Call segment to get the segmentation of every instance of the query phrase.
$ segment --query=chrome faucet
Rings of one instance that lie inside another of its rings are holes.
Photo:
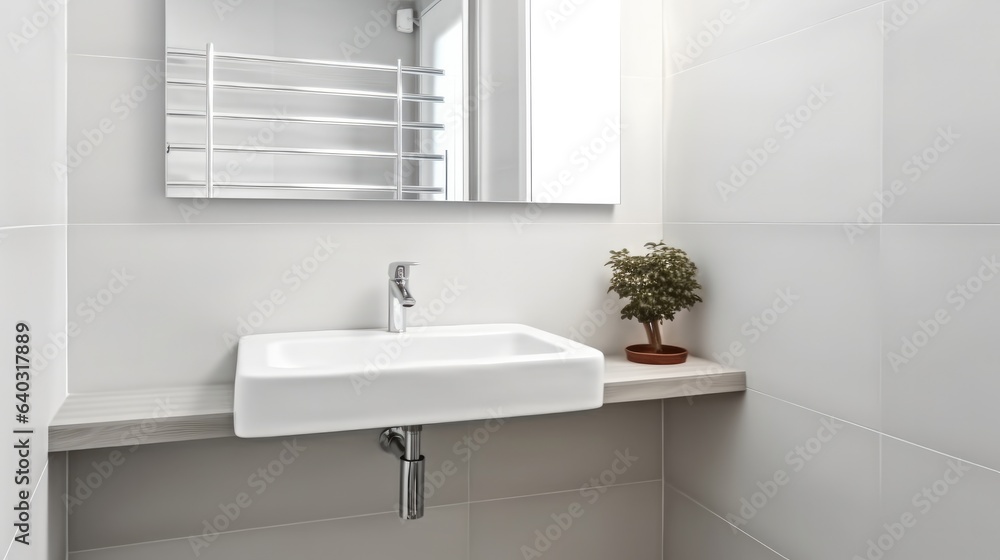
[[[416,301],[408,289],[410,267],[418,265],[417,262],[392,262],[389,267],[388,312],[388,331],[394,333],[406,332],[406,317],[405,308],[413,307]]]

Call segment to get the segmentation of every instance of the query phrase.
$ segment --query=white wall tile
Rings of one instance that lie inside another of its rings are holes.
[[[121,390],[142,387],[231,382],[235,371],[235,351],[225,345],[224,334],[236,334],[241,320],[257,322],[256,304],[268,298],[273,290],[280,290],[285,298],[254,332],[273,332],[343,328],[385,327],[385,266],[393,260],[414,260],[423,263],[413,274],[413,290],[418,302],[416,312],[432,307],[453,278],[462,285],[460,296],[435,316],[435,324],[521,322],[568,336],[583,327],[586,343],[613,351],[621,349],[639,326],[620,322],[616,316],[594,319],[606,305],[607,251],[659,237],[660,225],[535,225],[518,230],[512,225],[425,224],[251,225],[70,226],[70,321],[79,326],[79,335],[71,341],[72,391]],[[300,284],[293,280],[295,266],[304,264],[326,237],[340,246]],[[128,274],[130,283],[97,311],[87,299],[121,283],[114,276]]]
[[[74,0],[68,3],[69,26],[68,41],[69,54],[76,54],[163,60],[165,48],[165,0],[145,0],[138,2],[131,0]]]
[[[622,75],[632,77],[661,77],[663,73],[663,36],[662,27],[664,2],[660,0],[623,0],[621,4],[621,53]]]
[[[876,428],[879,423],[879,390],[878,265],[879,235],[873,230],[850,245],[840,226],[826,225],[666,225],[665,242],[685,250],[699,267],[703,301],[666,331],[700,355],[747,369],[748,386],[810,408]]]
[[[996,497],[1000,492],[1000,473],[975,466],[890,438],[882,437],[882,491],[881,518],[855,546],[852,553],[863,557],[877,557],[881,549],[883,560],[931,560],[943,558],[986,558],[996,552],[996,528],[1000,520],[1000,513],[996,506]]]
[[[6,46],[0,50],[0,68],[3,68],[5,85],[0,111],[3,130],[0,134],[0,167],[4,173],[0,186],[0,227],[24,225],[61,224],[66,220],[66,179],[57,166],[65,160],[66,134],[66,29],[65,2],[41,3],[29,0],[9,0],[0,4],[0,19],[7,22],[5,35]]]
[[[13,475],[5,481],[3,489],[13,498],[18,491],[27,490],[32,494],[30,547],[14,543],[7,557],[13,560],[41,558],[48,552],[55,559],[65,542],[49,530],[46,521],[50,513],[57,514],[51,507],[46,467],[48,444],[45,434],[50,420],[66,395],[66,364],[64,348],[66,343],[65,318],[66,264],[66,226],[37,226],[14,228],[0,228],[0,302],[0,320],[4,333],[0,341],[0,352],[9,363],[9,379],[3,390],[3,397],[11,408],[1,424],[10,438],[14,429],[33,429],[35,434],[30,437],[31,478],[26,485],[15,485]],[[30,368],[28,372],[28,423],[16,422],[14,404],[21,404],[15,396],[14,355],[23,341],[16,340],[16,325],[23,322],[29,325]],[[18,457],[12,452],[0,457],[0,468],[9,473],[16,471]],[[14,527],[9,527],[5,533],[10,540],[14,537]],[[66,474],[57,463],[54,470]]]
[[[665,142],[664,221],[723,222],[834,222],[854,219],[857,208],[874,200],[880,185],[881,40],[877,24],[882,8],[874,6],[665,79],[664,95]]]
[[[665,400],[665,482],[679,489],[788,558],[818,560],[850,558],[856,543],[876,524],[879,495],[878,435],[752,391],[743,394],[700,397],[690,403],[683,399]]]
[[[1000,109],[996,102],[1000,89],[1000,74],[994,71],[1000,40],[995,26],[1000,17],[1000,4],[987,0],[960,0],[940,2],[894,0],[886,3],[887,33],[885,43],[885,189],[890,192],[894,184],[899,192],[887,206],[884,221],[888,223],[997,223],[1000,219],[1000,192],[995,187],[996,176],[995,155],[1000,149],[1000,138],[996,133],[1000,120]]]
[[[66,226],[42,226],[7,229],[0,228],[0,293],[5,295],[0,301],[0,318],[11,335],[0,338],[0,349],[8,356],[14,356],[14,326],[19,322],[27,322],[31,330],[32,369],[33,373],[31,396],[32,420],[36,427],[46,425],[66,394],[65,346],[66,238]],[[44,458],[44,448],[42,448],[40,457]]]
[[[794,0],[765,1],[761,0],[672,0],[665,3],[663,11],[666,73],[675,73],[717,59],[733,52],[795,32],[865,7],[879,4],[878,0],[821,0],[813,2],[802,2]]]
[[[884,226],[883,237],[882,275],[884,311],[882,396],[885,431],[910,441],[1000,469],[1000,450],[994,445],[1000,435],[1000,416],[993,397],[1000,388],[996,373],[1000,355],[995,336],[1000,328],[1000,256],[1000,226],[927,226]]]

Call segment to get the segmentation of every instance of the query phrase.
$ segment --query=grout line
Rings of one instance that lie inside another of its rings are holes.
[[[723,517],[719,515],[689,495],[673,486],[671,484],[670,487],[673,491],[682,496],[724,522],[727,525],[745,535],[781,558],[785,560],[789,560],[788,558],[766,544],[741,528],[731,523]]]
[[[756,393],[772,399],[819,415],[831,418],[838,421],[872,433],[934,453],[938,455],[980,468],[1000,475],[1000,470],[989,467],[976,462],[952,455],[875,429],[850,421],[838,416],[821,412],[816,410],[775,396],[758,390],[747,387],[747,391]]]
[[[884,25],[886,13],[885,3],[881,3],[881,32],[882,38],[880,42],[881,54],[881,63],[880,136],[880,186],[879,193],[884,197],[885,185],[885,109],[886,105],[885,100],[886,77],[885,66],[885,29]],[[879,328],[879,368],[877,394],[879,427],[881,427],[884,419],[883,383],[884,375],[884,336],[883,329]],[[883,224],[885,217],[885,210],[883,206],[875,230],[878,241],[878,248],[877,287],[882,294],[882,264],[885,253],[883,249],[884,245]],[[883,492],[883,440],[880,436],[878,443],[878,483],[879,499],[881,504]]]
[[[103,55],[83,53],[67,53],[69,56],[76,57],[98,58],[105,59],[131,61],[154,62],[166,62],[162,59],[124,56],[107,55]]]
[[[660,513],[661,517],[660,532],[660,554],[661,560],[665,560],[665,530],[666,520],[665,516],[666,488],[665,468],[666,462],[665,427],[665,399],[660,399],[660,431],[661,459],[661,504]]]
[[[718,226],[842,226],[857,225],[857,222],[821,222],[817,221],[809,222],[781,222],[777,221],[771,222],[711,221],[664,221],[663,226],[707,226],[711,225]],[[911,222],[907,223],[881,223],[876,225],[883,227],[975,227],[1000,226],[1000,223],[970,222],[959,223],[955,222]]]
[[[350,519],[359,519],[397,513],[396,511],[383,511],[357,515],[337,517],[289,523],[223,531],[216,532],[216,541],[219,536],[230,534],[295,526],[345,520]],[[134,543],[130,543],[90,549],[76,550],[72,551],[73,554],[98,551],[124,548],[128,547],[176,541],[184,541],[203,536],[201,535],[190,535],[188,536],[174,537]],[[433,509],[456,506],[461,504],[449,504],[437,506],[428,506],[424,509]]]
[[[466,560],[471,560],[471,536],[472,532],[471,517],[471,482],[473,466],[473,461],[474,455],[471,455],[467,464],[467,474],[466,515],[467,519],[466,532]],[[472,423],[466,420],[466,437],[472,438]]]
[[[61,511],[64,526],[63,543],[63,558],[68,560],[69,556],[70,531],[69,516],[68,500],[62,499],[63,505]],[[68,495],[70,484],[70,452],[59,452],[62,456],[64,475],[64,485],[60,490]]]
[[[476,504],[487,503],[518,499],[553,495],[558,494],[575,493],[580,492],[583,488],[575,488],[571,489],[537,493],[524,495],[520,495],[486,499],[474,501],[470,501],[469,504]],[[659,479],[646,480],[608,485],[586,486],[587,489],[607,489],[645,484],[662,481]]]
[[[826,19],[795,30],[776,37],[746,46],[722,55],[718,57],[673,73],[665,75],[665,79],[680,75],[722,60],[739,53],[778,41],[829,23],[834,21],[874,7],[878,5],[884,6],[884,0],[877,0],[868,5]],[[665,51],[664,58],[668,58]],[[666,44],[663,50],[666,51]]]
[[[100,223],[84,223],[54,224],[72,227],[132,227],[155,226],[182,226],[186,227],[205,226],[312,226],[316,225],[329,226],[444,226],[450,225],[475,227],[480,226],[511,226],[510,221],[469,221],[459,222],[437,221],[411,222],[340,222],[336,221],[316,222],[205,222],[198,223],[172,222]],[[564,226],[662,226],[663,222],[538,222],[528,225],[529,227]],[[50,227],[48,226],[21,226],[25,227]]]
[[[26,229],[44,228],[61,227],[65,227],[65,224],[33,224],[31,225],[5,226],[0,226],[0,232],[5,231],[10,231]]]

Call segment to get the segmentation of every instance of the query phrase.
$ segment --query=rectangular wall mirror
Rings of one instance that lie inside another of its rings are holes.
[[[620,0],[412,0],[166,0],[166,195],[177,198],[222,198],[462,201],[615,204],[620,203]]]

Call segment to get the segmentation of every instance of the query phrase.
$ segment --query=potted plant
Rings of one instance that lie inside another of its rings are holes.
[[[644,325],[649,344],[630,345],[626,349],[627,358],[633,362],[651,364],[678,364],[686,361],[687,351],[681,347],[662,345],[660,325],[663,320],[672,321],[678,311],[690,308],[703,299],[695,293],[702,288],[696,279],[697,268],[684,251],[667,246],[662,242],[646,243],[647,255],[631,255],[627,249],[611,252],[611,259],[606,263],[613,271],[608,292],[614,291],[620,298],[628,298],[629,302],[621,309],[621,318],[625,320],[635,319]]]

